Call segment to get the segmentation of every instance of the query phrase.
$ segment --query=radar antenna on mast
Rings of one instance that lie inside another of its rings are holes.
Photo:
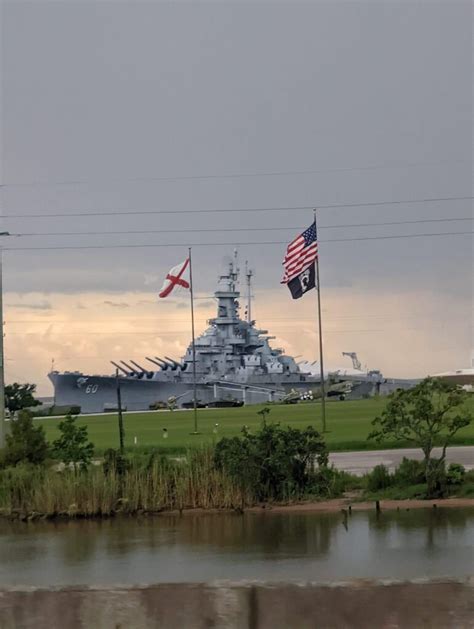
[[[235,290],[237,284],[239,280],[240,269],[238,263],[238,249],[235,247],[234,252],[233,259],[230,260],[229,265],[229,276],[232,286],[232,290]]]
[[[363,368],[362,367],[361,363],[358,358],[356,352],[343,352],[342,354],[343,356],[347,356],[351,358],[353,366],[353,368],[359,371]]]

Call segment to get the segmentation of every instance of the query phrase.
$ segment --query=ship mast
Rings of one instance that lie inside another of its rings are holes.
[[[233,262],[230,263],[230,273],[231,279],[233,283],[232,290],[236,291],[236,286],[238,282],[239,278],[240,269],[238,265],[238,250],[234,248],[234,255]]]
[[[247,321],[250,325],[252,321],[251,310],[251,301],[252,297],[251,288],[251,283],[253,275],[253,271],[248,267],[248,261],[246,261],[246,267],[247,289]]]

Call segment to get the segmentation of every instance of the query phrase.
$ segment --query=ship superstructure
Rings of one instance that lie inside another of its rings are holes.
[[[320,385],[320,376],[300,367],[293,357],[286,355],[282,349],[272,347],[270,342],[274,337],[269,336],[267,330],[259,329],[251,318],[251,271],[247,270],[248,300],[245,320],[240,317],[239,269],[236,256],[220,276],[215,296],[217,303],[216,316],[208,321],[208,327],[195,341],[197,398],[200,406],[233,400],[242,403],[249,404],[281,400],[291,392],[303,394]],[[193,362],[192,343],[179,361],[166,357],[146,356],[140,363],[132,360],[115,362],[111,361],[120,374],[119,378],[123,405],[128,410],[144,410],[174,403],[178,406],[189,406],[193,399]],[[89,375],[78,372],[63,372],[53,371],[48,375],[54,385],[56,405],[78,405],[83,413],[102,412],[116,407],[117,378],[115,374],[107,375]],[[361,384],[373,391],[376,383],[372,380]]]

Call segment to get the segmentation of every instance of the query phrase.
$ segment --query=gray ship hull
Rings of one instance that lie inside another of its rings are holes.
[[[113,376],[88,376],[81,373],[60,373],[54,372],[49,374],[55,390],[55,405],[60,406],[79,406],[82,413],[101,413],[117,407],[117,379]],[[283,383],[275,378],[259,379],[255,382],[245,384],[221,381],[214,383],[197,383],[197,399],[200,404],[209,404],[216,401],[233,399],[250,405],[280,400],[293,389],[297,391],[306,392],[314,385],[320,385],[317,378],[308,377],[303,380],[299,378],[288,378]],[[123,409],[130,411],[147,410],[156,403],[166,405],[169,398],[178,398],[177,406],[193,402],[193,381],[181,381],[153,380],[119,377]]]

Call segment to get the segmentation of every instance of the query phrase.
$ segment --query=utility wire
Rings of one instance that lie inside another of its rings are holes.
[[[452,196],[450,197],[437,197],[384,201],[352,203],[328,204],[324,205],[320,204],[316,204],[301,206],[252,208],[206,209],[144,210],[105,210],[84,212],[75,210],[69,213],[60,212],[37,214],[32,213],[20,214],[3,214],[0,218],[9,219],[79,217],[105,216],[145,215],[168,214],[189,214],[212,213],[221,213],[225,214],[237,212],[265,212],[288,211],[307,211],[315,208],[319,209],[356,208],[410,204],[420,204],[436,202],[447,202],[473,200],[474,196]],[[14,210],[6,210],[11,212]]]
[[[52,322],[47,325],[47,330],[30,331],[24,330],[20,332],[7,332],[7,336],[14,334],[84,334],[155,334],[160,337],[163,334],[184,334],[188,332],[188,327],[176,328],[168,329],[161,332],[155,328],[146,330],[91,330],[87,329],[83,330],[52,330],[51,327],[57,322]],[[292,322],[283,323],[279,322],[275,323],[275,320],[267,319],[277,328],[291,326],[300,323],[302,324],[311,323],[311,319],[296,319]],[[402,320],[412,319],[416,322],[422,322],[424,318],[412,317],[407,318],[399,317],[386,318],[385,320],[392,330],[390,320],[397,323]],[[451,320],[438,322],[429,321],[429,327],[444,327],[451,324]],[[353,328],[341,328],[342,331],[351,331]],[[352,321],[339,321],[340,323],[355,323]],[[469,323],[464,319],[465,327],[469,327]],[[207,324],[203,321],[198,321],[199,324]],[[78,320],[72,323],[80,323]],[[162,322],[157,319],[156,323]],[[335,322],[336,318],[330,320]],[[359,318],[363,320],[364,316]],[[97,323],[104,323],[100,321]]]
[[[190,246],[195,247],[237,246],[254,245],[285,245],[288,241],[258,241],[252,242],[246,241],[244,242],[230,242],[184,243],[133,244],[111,245],[79,245],[43,247],[25,247],[3,248],[2,251],[42,251],[65,250],[124,249],[145,248],[180,247]],[[463,231],[459,232],[429,233],[383,236],[365,237],[357,237],[341,239],[335,239],[319,240],[320,243],[328,243],[349,242],[396,239],[428,237],[459,236],[474,234],[474,231]]]
[[[129,331],[107,332],[94,332],[96,331],[84,332],[52,331],[48,336],[88,336],[139,336],[150,336],[154,337],[171,336],[178,334],[187,334],[188,330],[172,330],[164,332],[153,331],[145,332]],[[391,328],[367,329],[338,329],[332,330],[328,329],[324,332],[329,334],[336,333],[361,333],[384,332],[403,331],[426,330],[426,326],[422,327]],[[12,332],[5,335],[7,339],[10,336],[46,336],[44,332]],[[433,328],[444,327],[440,325],[434,325]]]
[[[322,169],[277,171],[249,173],[213,174],[174,176],[167,176],[124,178],[122,177],[118,178],[91,180],[78,179],[47,182],[43,181],[29,182],[16,182],[0,184],[0,189],[31,187],[66,186],[85,185],[120,182],[121,183],[173,181],[227,179],[232,179],[305,175],[321,173],[361,171],[401,169],[414,167],[453,164],[460,164],[467,163],[466,160],[455,160],[451,161],[417,162],[398,164],[388,164]]]
[[[342,316],[335,316],[327,315],[331,321],[338,320],[347,321],[351,321],[355,319],[369,319],[398,320],[414,319],[418,320],[423,319],[431,320],[440,314],[436,313],[428,315],[393,315],[393,316],[369,314],[364,315]],[[104,319],[62,319],[7,319],[4,324],[43,324],[49,326],[56,324],[65,324],[76,323],[86,325],[93,323],[104,323]],[[289,321],[294,323],[307,322],[313,322],[315,318],[305,317],[286,317],[272,318],[264,317],[266,322],[272,322]],[[157,317],[138,318],[139,323],[147,321],[158,322],[188,323],[187,319]],[[131,319],[120,319],[121,324],[127,322],[137,324],[137,318]],[[205,323],[210,319],[206,317],[201,319],[195,319],[200,323]],[[445,322],[450,322],[457,317],[451,316]],[[459,318],[465,319],[465,315],[459,315]],[[14,308],[14,306],[9,307]]]
[[[306,226],[293,226],[275,227],[256,227],[234,228],[221,228],[209,229],[205,228],[184,230],[180,229],[143,230],[97,231],[67,232],[22,232],[12,236],[27,237],[82,236],[125,235],[159,234],[170,233],[204,233],[262,231],[267,232],[305,229]],[[327,229],[391,226],[433,223],[460,222],[465,221],[473,221],[472,217],[455,217],[451,218],[427,219],[373,223],[367,223],[318,226],[318,231],[323,231]]]

